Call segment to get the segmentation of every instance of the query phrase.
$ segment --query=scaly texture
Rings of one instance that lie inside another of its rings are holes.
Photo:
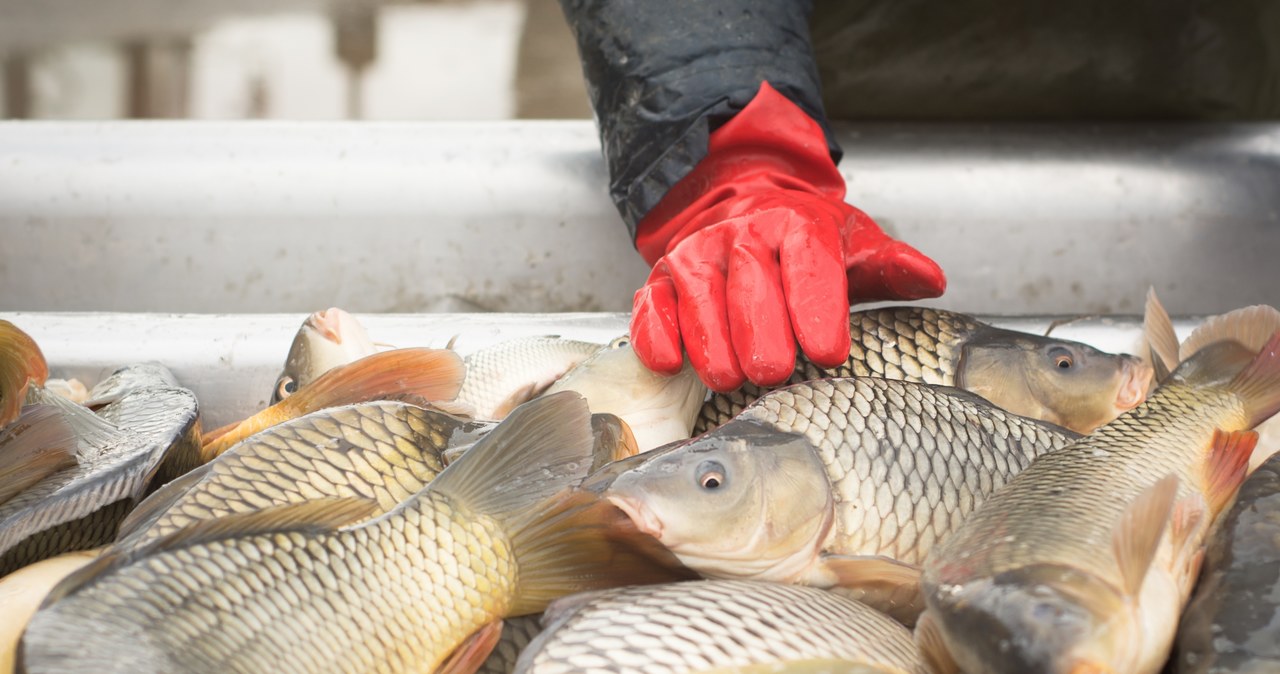
[[[498,641],[493,650],[477,670],[477,674],[511,674],[514,670],[518,658],[531,641],[542,631],[542,614],[533,614],[504,620],[503,630]]]
[[[273,671],[278,672],[360,671],[433,672],[454,646],[482,626],[502,616],[513,592],[517,568],[509,541],[492,519],[471,516],[442,494],[428,493],[368,525],[328,532],[300,529],[213,540],[150,555],[86,586],[35,615],[24,638],[24,660],[29,672]]]
[[[128,545],[133,546],[177,530],[194,522],[320,498],[359,497],[378,502],[381,512],[387,512],[428,484],[443,468],[440,452],[456,443],[474,439],[490,425],[460,420],[447,414],[400,402],[374,402],[327,409],[273,427],[236,445],[207,465],[194,482],[179,484],[155,494],[159,501],[143,503],[139,512],[160,508],[160,512],[147,512],[135,531],[128,531]]]
[[[850,317],[851,343],[849,358],[843,365],[832,369],[819,368],[801,355],[791,376],[782,386],[817,379],[836,377],[871,376],[938,385],[954,386],[961,345],[966,337],[983,324],[963,314],[917,307],[891,307],[852,313]],[[769,390],[749,383],[728,394],[716,393],[704,404],[694,427],[695,436],[723,424]]]
[[[760,399],[739,418],[767,423],[781,431],[804,435],[818,453],[832,486],[837,525],[825,549],[847,555],[885,555],[910,564],[920,564],[936,543],[948,535],[987,495],[1027,467],[1038,455],[1066,445],[1080,436],[1056,426],[1007,413],[964,391],[875,378],[816,380],[776,391]]]
[[[584,601],[583,605],[566,609],[528,649],[515,670],[523,674],[676,674],[764,664],[782,665],[790,661],[828,659],[870,665],[883,672],[914,673],[921,670],[909,632],[891,619],[863,605],[814,588],[747,581],[696,581],[676,584],[624,588],[582,598],[568,598],[569,602]]]
[[[455,401],[474,407],[476,419],[500,419],[515,406],[534,397],[548,388],[559,378],[602,348],[602,344],[551,337],[532,337],[508,340],[474,352],[465,358],[466,376]]]

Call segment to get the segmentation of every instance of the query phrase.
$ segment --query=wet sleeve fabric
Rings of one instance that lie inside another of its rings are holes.
[[[610,195],[634,238],[637,224],[707,153],[709,135],[749,103],[765,80],[821,124],[833,162],[841,156],[822,109],[820,85],[807,26],[812,3],[802,0],[561,0],[562,7],[576,39],[610,177]]]

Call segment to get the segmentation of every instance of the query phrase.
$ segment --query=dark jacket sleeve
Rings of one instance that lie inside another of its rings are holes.
[[[610,178],[610,194],[634,238],[636,223],[706,154],[709,135],[754,98],[763,80],[800,106],[823,126],[833,158],[838,161],[840,153],[825,117],[807,23],[812,2],[802,0],[561,0],[562,8],[577,40],[589,96],[593,105]]]

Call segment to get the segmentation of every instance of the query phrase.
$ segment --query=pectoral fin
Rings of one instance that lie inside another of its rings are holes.
[[[1113,531],[1112,548],[1119,567],[1125,592],[1132,596],[1138,596],[1147,572],[1156,554],[1160,541],[1169,522],[1178,488],[1178,477],[1171,473],[1147,489],[1130,504]]]
[[[481,666],[497,644],[501,635],[503,627],[503,620],[495,620],[474,633],[461,643],[436,670],[436,674],[474,674]]]
[[[920,583],[921,579],[921,568],[883,556],[852,556],[823,554],[818,564],[835,578],[835,587],[830,588],[843,596],[858,600],[883,612],[908,625],[914,624],[924,606]]]

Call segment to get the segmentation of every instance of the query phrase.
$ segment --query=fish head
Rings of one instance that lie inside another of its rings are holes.
[[[668,376],[650,371],[637,357],[627,338],[622,337],[602,348],[564,376],[548,390],[548,394],[563,390],[576,391],[586,398],[593,413],[610,413],[622,418],[634,435],[640,452],[646,451],[671,442],[688,438],[706,396],[706,388],[687,361],[681,371],[674,375]]]
[[[958,585],[942,586],[929,594],[944,610],[930,612],[933,619],[941,624],[947,646],[962,671],[978,674],[1004,672],[1042,672],[1056,674],[1133,671],[1123,663],[1129,662],[1143,636],[1134,630],[1127,604],[1115,587],[1077,569],[1058,565],[1030,565]]]
[[[331,308],[310,314],[296,334],[289,351],[283,371],[276,381],[271,400],[272,404],[278,403],[332,368],[347,364],[376,353],[377,349],[363,326],[349,313],[339,308]]]
[[[1152,383],[1153,367],[1138,358],[1125,354],[1109,354],[1082,343],[996,329],[975,334],[964,346],[957,370],[957,386],[981,395],[996,405],[1016,414],[1048,421],[1081,433],[1088,433],[1144,401]]]
[[[790,582],[803,574],[816,559],[833,523],[833,503],[829,483],[812,446],[802,436],[786,434],[753,422],[738,422],[699,438],[626,460],[635,467],[621,471],[615,469],[604,495],[630,517],[638,529],[658,539],[684,564],[705,577],[744,578]]]

